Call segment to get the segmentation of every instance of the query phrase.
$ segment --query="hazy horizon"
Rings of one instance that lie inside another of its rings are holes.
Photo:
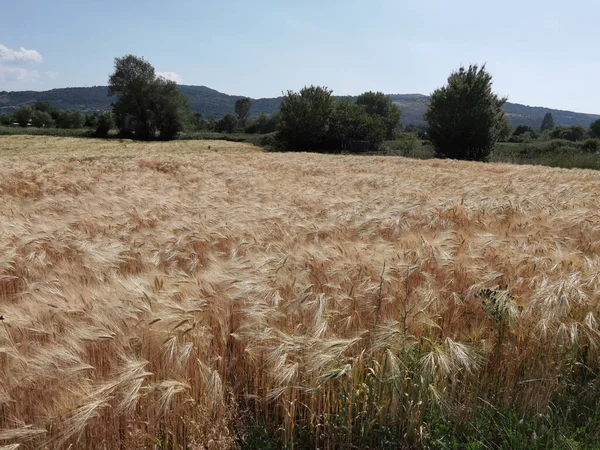
[[[163,76],[186,85],[205,86],[223,93],[258,98],[278,97],[283,92],[311,84],[328,86],[337,95],[354,95],[371,90],[394,94],[417,93],[427,95],[445,83],[448,75],[462,65],[485,63],[494,80],[494,90],[514,103],[585,113],[600,113],[600,102],[592,95],[600,63],[595,58],[595,18],[600,11],[600,6],[587,1],[575,0],[565,9],[564,4],[554,0],[523,3],[511,0],[498,4],[483,4],[474,0],[461,0],[451,4],[433,0],[409,0],[401,3],[383,0],[368,3],[334,0],[324,4],[311,0],[296,5],[260,0],[250,4],[239,1],[203,4],[189,1],[176,1],[166,5],[153,0],[144,3],[144,7],[112,0],[84,3],[66,0],[59,6],[36,0],[32,0],[26,9],[13,2],[3,7],[3,25],[0,29],[0,91],[47,90],[56,88],[106,85],[115,57],[130,53],[147,58]]]

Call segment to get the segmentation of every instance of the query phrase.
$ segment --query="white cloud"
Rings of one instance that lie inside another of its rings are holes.
[[[163,72],[157,71],[156,73],[158,77],[161,77],[167,80],[173,81],[176,83],[180,84],[182,81],[182,76],[174,72]]]
[[[34,81],[38,79],[39,75],[38,71],[33,70],[29,70],[19,67],[9,67],[0,65],[0,81],[8,82],[21,81]]]
[[[14,50],[0,44],[0,61],[5,62],[35,62],[40,63],[44,61],[40,53],[35,50],[29,50],[22,47],[18,50]]]
[[[59,72],[51,71],[47,71],[46,74],[49,78],[54,79],[56,79],[60,74]]]

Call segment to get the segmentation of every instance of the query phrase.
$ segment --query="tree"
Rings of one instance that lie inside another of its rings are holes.
[[[229,133],[233,133],[238,125],[238,119],[232,114],[226,114],[223,118],[218,121],[215,126],[215,130],[218,132]]]
[[[572,126],[558,126],[553,129],[550,134],[552,139],[563,139],[568,140],[573,142],[582,140],[585,136],[586,131],[583,126],[574,125]]]
[[[113,111],[118,125],[122,130],[133,129],[137,139],[153,139],[158,131],[161,139],[172,139],[182,130],[187,114],[187,101],[177,88],[176,84],[161,77],[157,77],[153,66],[142,58],[132,55],[127,55],[121,58],[115,58],[115,70],[109,78],[109,95],[117,95],[117,101],[113,105]]]
[[[14,118],[17,123],[22,127],[27,127],[27,126],[33,117],[33,109],[29,106],[24,106],[17,109],[14,113]]]
[[[595,138],[600,138],[600,119],[596,119],[590,126],[590,135]]]
[[[513,133],[514,136],[518,136],[522,135],[526,133],[533,133],[533,131],[534,131],[532,127],[528,125],[520,124],[515,129]]]
[[[499,141],[505,141],[509,138],[513,131],[513,127],[506,116],[502,118],[502,120],[500,128],[499,139]]]
[[[154,119],[156,122],[156,127],[159,132],[160,139],[165,140],[169,140],[174,139],[179,132],[183,130],[186,119],[186,114],[188,111],[188,101],[179,91],[175,82],[162,78],[158,78],[154,83],[154,90],[152,96],[151,109],[154,114]]]
[[[114,122],[112,114],[109,112],[104,112],[98,116],[96,129],[95,133],[95,137],[106,138],[109,132],[114,126]]]
[[[542,121],[540,129],[541,132],[547,131],[551,131],[555,126],[554,119],[552,113],[548,112],[549,113],[546,113]]]
[[[277,113],[270,115],[263,112],[258,117],[256,120],[249,122],[245,129],[245,132],[250,134],[257,133],[263,134],[272,133],[276,131],[278,125],[279,117]]]
[[[48,112],[37,110],[35,110],[32,115],[32,125],[35,127],[51,127],[55,125],[55,123],[52,117]]]
[[[371,116],[378,116],[382,118],[386,129],[386,139],[393,139],[395,130],[399,124],[401,112],[396,105],[394,105],[390,98],[381,92],[366,92],[357,97],[356,104],[363,106],[366,112]]]
[[[113,111],[117,119],[117,125],[122,128],[134,128],[138,139],[147,139],[154,137],[156,129],[150,109],[150,102],[152,97],[153,85],[156,79],[155,69],[151,64],[143,59],[133,55],[127,55],[121,58],[115,58],[115,71],[109,76],[108,89],[108,96],[117,95],[117,101],[113,105]]]
[[[34,104],[33,108],[34,110],[42,112],[47,112],[45,113],[51,114],[54,110],[55,108],[48,102],[38,101]]]
[[[235,112],[238,117],[239,123],[243,126],[245,126],[248,119],[251,107],[251,100],[248,98],[243,98],[237,100],[235,104]]]
[[[449,76],[447,85],[435,91],[432,95],[430,104],[425,116],[429,127],[428,134],[434,146],[436,156],[458,159],[486,161],[499,138],[504,114],[501,108],[507,100],[492,93],[492,77],[485,69],[485,65],[480,68],[476,65],[470,65],[468,69],[461,67]]]
[[[346,150],[350,148],[352,141],[366,141],[371,149],[377,149],[386,137],[387,131],[387,125],[383,116],[379,115],[369,115],[363,105],[353,104],[347,99],[334,103],[330,120],[330,124],[326,140],[326,148],[333,150]]]
[[[14,120],[13,116],[9,114],[0,114],[0,124],[2,125],[9,126],[13,124]]]
[[[328,131],[333,104],[332,91],[324,87],[309,86],[304,88],[298,93],[288,91],[283,100],[280,107],[277,138],[287,150],[317,150],[322,146]]]

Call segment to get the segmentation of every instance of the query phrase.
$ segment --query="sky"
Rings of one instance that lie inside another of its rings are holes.
[[[600,96],[597,89],[600,72],[599,38],[597,32],[600,2],[576,0],[568,1],[508,0],[493,2],[486,0],[362,0],[247,1],[61,0],[51,2],[44,0],[2,0],[0,11],[0,90],[45,90],[62,87],[105,85],[113,67],[115,57],[133,54],[146,58],[162,76],[186,85],[203,85],[228,94],[249,96],[253,98],[272,97],[313,84],[330,87],[336,95],[355,95],[371,90],[394,94],[416,93],[429,94],[446,82],[448,75],[462,65],[485,64],[494,79],[494,90],[515,103],[600,114]]]

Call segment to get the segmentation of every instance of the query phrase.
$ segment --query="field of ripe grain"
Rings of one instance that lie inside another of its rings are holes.
[[[483,405],[540,415],[580,388],[592,405],[598,398],[600,294],[600,172],[405,158],[262,153],[252,146],[222,142],[139,143],[17,136],[0,139],[0,446],[27,449],[237,448],[248,442],[247,424],[255,424],[279,442],[312,448],[382,447],[385,439],[425,446],[433,420],[442,416],[464,423]]]

